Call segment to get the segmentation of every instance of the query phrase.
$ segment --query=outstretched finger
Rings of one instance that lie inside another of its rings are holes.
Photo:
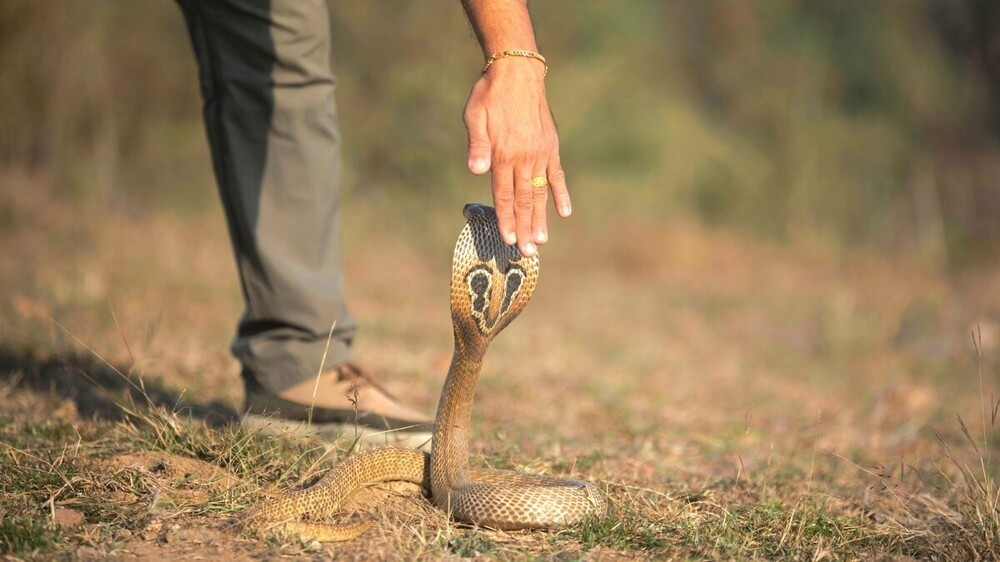
[[[514,206],[515,195],[514,174],[513,167],[508,164],[498,164],[492,167],[491,179],[494,204],[498,221],[498,227],[502,238],[508,244],[514,244],[516,240],[515,228],[516,224]]]
[[[533,238],[536,244],[545,244],[548,240],[546,217],[546,204],[549,185],[544,172],[539,172],[532,177],[531,182],[533,202],[532,219],[532,226]]]
[[[531,167],[521,166],[515,169],[514,178],[515,185],[514,194],[514,213],[516,224],[516,235],[518,247],[522,255],[526,257],[533,257],[537,252],[532,231],[532,223],[534,202],[531,183]]]
[[[572,205],[564,174],[559,157],[555,156],[548,166],[548,180],[557,212],[562,218],[569,217],[572,213]]]

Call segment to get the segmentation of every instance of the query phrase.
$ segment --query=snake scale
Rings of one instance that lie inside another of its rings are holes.
[[[588,482],[510,471],[469,467],[470,420],[476,384],[489,342],[519,314],[533,294],[540,266],[537,256],[527,258],[501,240],[494,208],[480,205],[466,205],[463,212],[466,220],[455,247],[452,268],[450,303],[454,335],[454,353],[439,401],[430,456],[414,449],[386,447],[365,451],[347,457],[311,487],[281,494],[250,507],[238,517],[244,529],[259,536],[297,537],[303,540],[335,541],[352,539],[366,530],[370,523],[323,523],[338,511],[341,502],[363,486],[386,481],[410,481],[429,489],[433,503],[457,521],[497,529],[547,529],[575,523],[586,517],[606,514],[607,500],[596,486]]]

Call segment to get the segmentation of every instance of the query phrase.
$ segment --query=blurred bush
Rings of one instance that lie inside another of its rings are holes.
[[[907,254],[933,266],[963,266],[997,256],[1000,235],[1000,4],[983,0],[915,0],[903,2],[741,1],[670,2],[639,0],[624,3],[548,0],[532,4],[541,50],[550,58],[549,96],[560,123],[563,157],[580,210],[612,209],[666,219],[692,214],[712,225],[744,229],[761,235]],[[82,206],[114,206],[137,212],[156,207],[190,212],[209,207],[215,195],[202,127],[194,63],[179,10],[169,2],[4,0],[0,21],[0,178],[22,173],[44,179],[54,196],[71,198]],[[465,133],[460,120],[462,104],[483,60],[456,1],[333,2],[334,61],[352,197],[434,202],[445,194],[466,193],[471,180],[464,168]]]

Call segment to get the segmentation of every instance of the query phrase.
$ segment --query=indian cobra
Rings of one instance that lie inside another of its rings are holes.
[[[602,516],[607,510],[607,501],[596,486],[587,482],[526,473],[470,467],[468,445],[471,413],[477,380],[488,345],[523,309],[535,288],[539,270],[538,256],[527,258],[500,238],[495,211],[490,207],[472,204],[464,207],[465,225],[458,238],[453,257],[450,303],[454,335],[454,353],[439,401],[430,456],[420,451],[398,447],[387,447],[360,452],[348,457],[311,487],[282,494],[250,507],[239,517],[244,529],[259,536],[298,537],[303,540],[335,541],[352,539],[369,527],[369,522],[331,524],[319,522],[335,513],[344,499],[363,486],[385,481],[407,481],[421,484],[430,491],[433,503],[459,522],[504,530],[553,528],[578,522],[586,516]]]

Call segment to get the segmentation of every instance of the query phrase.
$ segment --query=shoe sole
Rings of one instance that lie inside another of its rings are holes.
[[[308,423],[304,421],[286,420],[270,416],[247,414],[241,418],[241,426],[245,431],[274,436],[313,439],[333,444],[346,444],[355,443],[363,448],[391,445],[407,447],[427,451],[431,451],[432,432],[426,431],[385,430],[345,423]]]

